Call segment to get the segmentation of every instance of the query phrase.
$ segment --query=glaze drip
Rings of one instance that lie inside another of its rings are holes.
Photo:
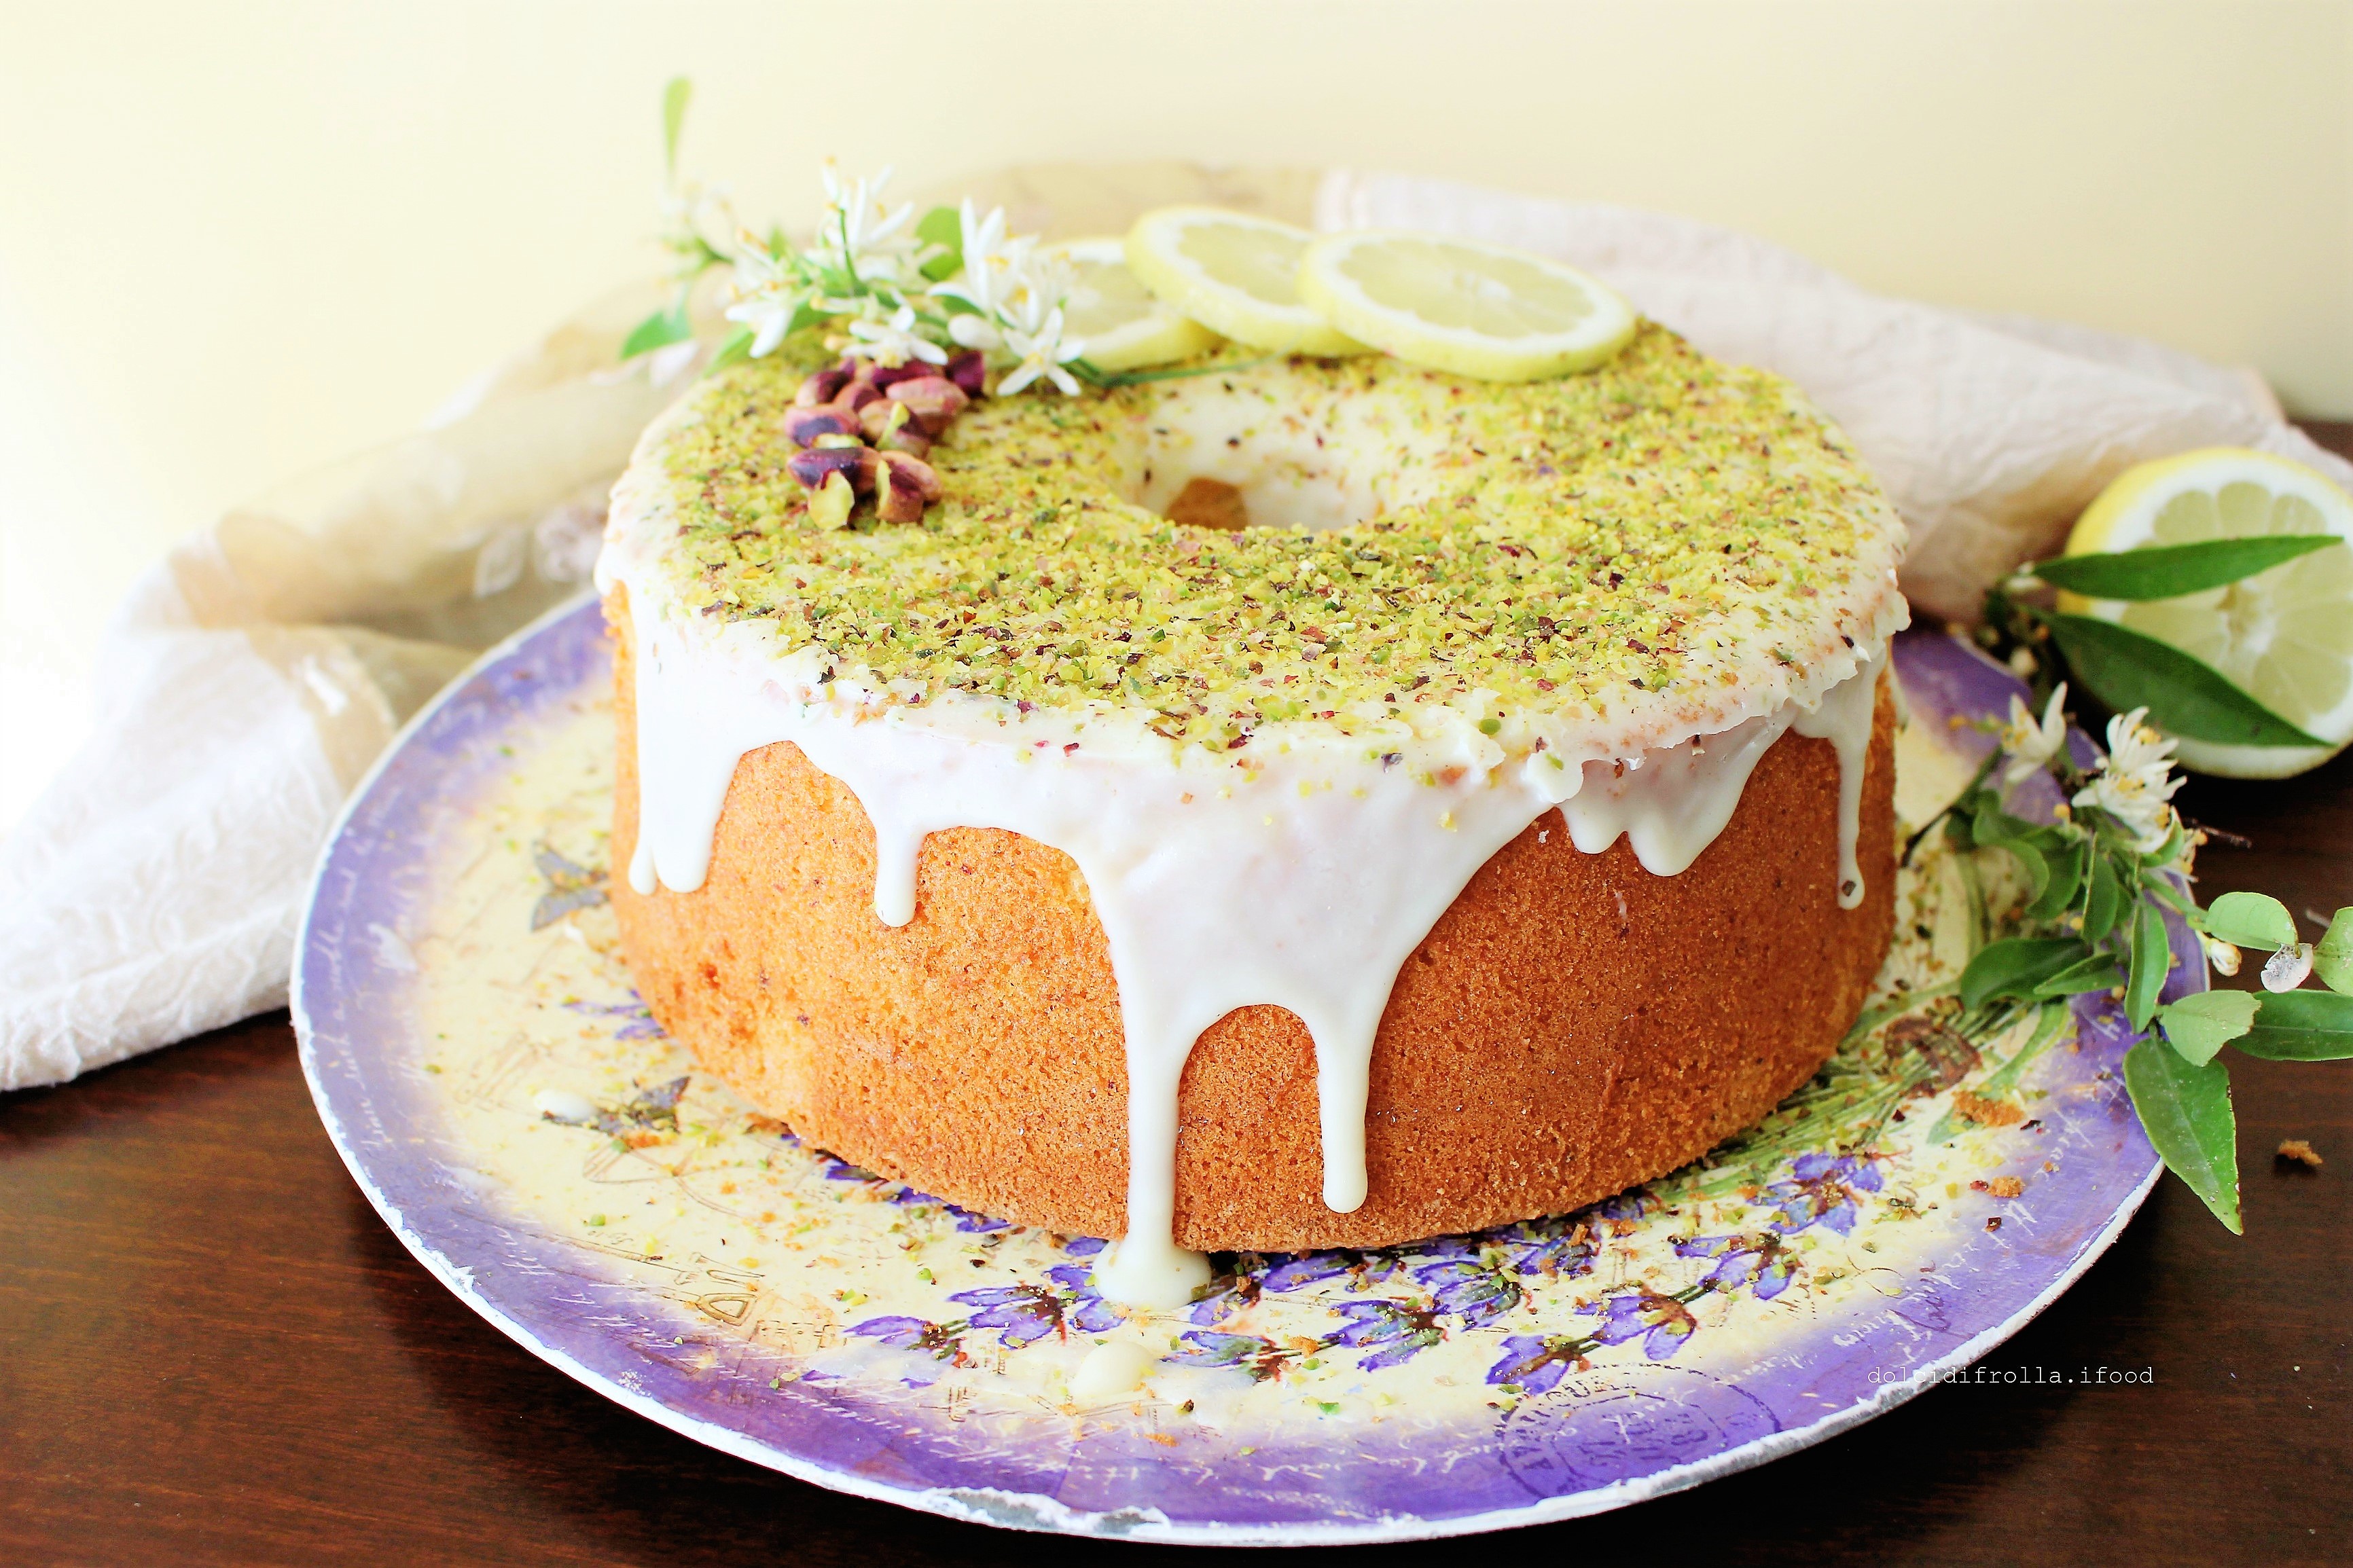
[[[1254,1004],[1288,1008],[1314,1040],[1325,1205],[1352,1212],[1367,1197],[1365,1122],[1371,1049],[1398,969],[1482,865],[1538,817],[1557,807],[1577,848],[1599,853],[1622,835],[1652,874],[1678,875],[1721,833],[1760,756],[1788,728],[1832,741],[1840,759],[1841,903],[1861,900],[1855,850],[1862,779],[1883,645],[1810,708],[1796,703],[1624,759],[1539,750],[1516,760],[1467,723],[1405,742],[1388,765],[1356,742],[1302,735],[1248,767],[1153,744],[1148,732],[1097,724],[1078,742],[1047,715],[1027,723],[910,706],[839,680],[807,650],[779,654],[758,625],[692,626],[632,594],[640,820],[628,876],[639,894],[701,888],[730,782],[744,753],[786,741],[855,795],[875,829],[876,916],[897,927],[915,915],[917,862],[924,835],[955,826],[1005,828],[1064,852],[1078,864],[1109,947],[1122,1007],[1128,1082],[1127,1235],[1099,1261],[1097,1287],[1112,1299],[1156,1310],[1181,1306],[1208,1277],[1206,1261],[1173,1241],[1178,1089],[1195,1039],[1227,1013]]]

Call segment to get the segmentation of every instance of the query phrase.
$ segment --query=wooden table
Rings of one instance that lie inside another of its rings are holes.
[[[407,1256],[349,1180],[311,1107],[284,1015],[275,1015],[49,1089],[0,1099],[0,1563],[446,1562],[885,1563],[1176,1561],[1181,1551],[996,1532],[826,1492],[701,1447],[623,1411],[528,1355],[464,1308]],[[2232,1238],[2169,1177],[2113,1249],[2061,1300],[1981,1365],[2019,1381],[1944,1385],[1865,1426],[1758,1469],[1620,1512],[1435,1551],[1502,1550],[1536,1562],[1683,1559],[1734,1563],[2342,1563],[2353,1557],[2353,1402],[2346,1368],[2353,1281],[2346,1180],[2353,1171],[2353,1065],[2299,1067],[2235,1058],[2247,1235]],[[2254,887],[2325,915],[2353,900],[2353,752],[2284,785],[2194,781],[2179,802],[2191,816],[2255,841],[2204,854],[2202,894]],[[2317,1173],[2272,1159],[2282,1139],[2306,1138],[2328,1161]],[[2152,1373],[2153,1383],[2055,1383],[2095,1368]],[[1366,1558],[1425,1561],[1432,1548],[1364,1548]],[[2353,450],[2353,426],[2324,435]]]

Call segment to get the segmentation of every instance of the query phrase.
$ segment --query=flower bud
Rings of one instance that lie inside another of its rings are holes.
[[[2311,943],[2296,942],[2276,951],[2265,963],[2261,975],[2262,983],[2266,991],[2278,993],[2295,990],[2310,975],[2316,951]]]
[[[805,378],[796,395],[796,405],[804,407],[817,407],[832,402],[850,379],[848,374],[838,369],[820,370]]]
[[[889,388],[888,396],[908,407],[917,425],[929,436],[937,437],[971,399],[953,382],[934,374],[899,382]]]

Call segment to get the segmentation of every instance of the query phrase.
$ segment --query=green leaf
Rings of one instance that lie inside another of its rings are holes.
[[[2353,1056],[2353,997],[2320,991],[2293,991],[2263,996],[2252,1030],[2234,1043],[2242,1052],[2266,1059],[2302,1060],[2339,1059]]]
[[[2264,709],[2209,665],[2148,637],[2091,616],[2044,612],[2041,614],[2077,679],[2107,706],[2119,712],[2145,707],[2157,728],[2185,738],[2237,745],[2319,747],[2327,744]]]
[[[706,375],[747,359],[755,336],[750,330],[740,330],[723,342],[713,357]]]
[[[2034,833],[2036,825],[2000,808],[1998,797],[1989,791],[1980,793],[1980,798],[1973,804],[1970,813],[1972,841],[1981,847],[2007,845],[2030,837]]]
[[[830,320],[832,314],[811,299],[804,298],[796,304],[794,311],[787,322],[785,336],[788,337]]]
[[[691,94],[691,79],[682,76],[670,79],[663,89],[662,110],[666,170],[674,177],[677,163],[677,151],[684,118]]]
[[[2081,842],[2063,846],[2049,860],[2048,884],[2024,911],[2030,920],[2051,921],[2073,906],[2084,885],[2085,863],[2092,847]]]
[[[2316,946],[2314,963],[2315,973],[2333,991],[2343,993],[2353,992],[2353,908],[2341,908],[2334,914],[2327,931]]]
[[[2037,985],[2091,955],[2084,943],[2074,938],[2012,938],[1988,943],[1972,957],[1962,976],[1960,993],[1964,1007],[1973,1011],[1990,999],[2005,996],[2028,996]]]
[[[2083,932],[2084,940],[2094,944],[2105,940],[2113,930],[2126,906],[2125,884],[2118,874],[2111,854],[2102,847],[2094,845]]]
[[[2138,601],[2171,598],[2219,587],[2268,570],[2313,551],[2341,542],[2335,535],[2268,535],[2136,549],[2113,553],[2071,556],[2036,563],[2026,569],[2044,582],[2088,597]]]
[[[925,244],[944,247],[944,253],[924,263],[920,270],[929,281],[941,282],[952,278],[963,268],[961,218],[958,210],[940,205],[927,211],[916,226],[916,237]]]
[[[2143,900],[2137,907],[2132,926],[2130,974],[2126,984],[2126,1012],[2136,1032],[2147,1029],[2170,966],[2171,953],[2163,915],[2156,906]]]
[[[669,309],[655,312],[634,328],[621,346],[620,357],[625,361],[653,350],[691,338],[693,334],[683,298]]]
[[[2217,939],[2237,946],[2273,951],[2296,943],[2297,934],[2294,919],[2287,908],[2276,899],[2257,893],[2240,891],[2222,894],[2204,912],[2207,931]]]
[[[2210,991],[2192,994],[2158,1008],[2157,1020],[2168,1043],[2187,1062],[2200,1066],[2210,1062],[2224,1045],[2247,1034],[2257,1016],[2258,997],[2241,991]]]
[[[2061,971],[2035,986],[2031,994],[2035,998],[2052,998],[2113,989],[2124,980],[2111,953],[2096,953]]]
[[[2153,868],[2170,865],[2180,853],[2186,832],[2177,813],[2165,838],[2157,848],[2137,857],[2137,865]]]
[[[2217,1062],[2192,1066],[2170,1047],[2153,1040],[2142,1040],[2127,1050],[2124,1065],[2126,1085],[2146,1132],[2163,1163],[2188,1184],[2233,1235],[2242,1234],[2239,1201],[2234,1119],[2226,1068]]]
[[[1989,795],[1970,816],[1971,841],[1978,847],[2005,848],[2016,858],[2031,881],[2030,901],[2040,900],[2052,881],[2051,867],[2034,840],[2037,826],[2000,809]]]

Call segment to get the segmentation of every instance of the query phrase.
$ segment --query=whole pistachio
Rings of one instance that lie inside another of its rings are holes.
[[[859,411],[867,405],[881,399],[883,395],[869,383],[860,381],[847,383],[835,400],[834,406],[847,412],[854,419]]]
[[[901,383],[938,374],[936,368],[919,362],[912,362],[896,367],[877,367],[866,377],[877,389],[885,391]]]
[[[918,521],[923,517],[926,505],[919,487],[897,478],[887,462],[879,472],[876,491],[876,517],[882,522],[903,523]]]
[[[969,405],[970,399],[953,381],[934,375],[902,381],[888,388],[889,398],[908,407],[916,424],[928,435],[937,437],[958,413]]]
[[[807,505],[808,513],[813,524],[821,531],[835,531],[846,525],[856,500],[851,485],[840,472],[827,474],[823,483],[812,491]]]
[[[980,351],[969,350],[951,357],[945,369],[947,377],[970,397],[977,398],[983,394],[986,384],[986,358]]]
[[[820,437],[855,434],[860,428],[856,416],[833,405],[821,405],[813,406],[798,405],[786,412],[784,422],[785,434],[798,447],[811,447]]]
[[[850,379],[849,374],[837,368],[818,371],[804,379],[796,395],[795,403],[801,407],[817,407],[832,402]]]
[[[855,487],[861,477],[871,485],[873,477],[865,468],[866,460],[874,456],[869,448],[860,446],[820,447],[797,452],[786,460],[786,468],[792,478],[806,487],[814,489],[823,485],[833,476],[839,475]]]
[[[925,458],[934,444],[933,439],[912,423],[902,425],[873,443],[880,450],[901,452],[918,458]]]
[[[861,432],[869,441],[880,445],[892,433],[910,423],[911,412],[904,404],[884,397],[865,405],[858,412]]]
[[[874,455],[878,460],[878,468],[889,470],[893,488],[904,487],[913,489],[926,504],[941,500],[944,494],[944,485],[936,470],[921,458],[901,451],[885,451]]]

